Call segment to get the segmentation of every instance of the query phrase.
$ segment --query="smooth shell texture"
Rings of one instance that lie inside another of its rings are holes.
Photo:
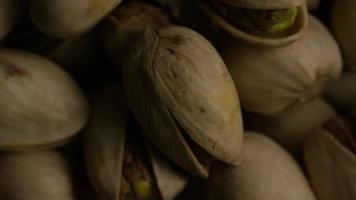
[[[235,39],[222,38],[222,43],[221,54],[224,60],[229,69],[238,91],[242,107],[250,111],[263,114],[275,114],[287,109],[296,104],[319,96],[330,81],[337,78],[341,72],[342,62],[339,49],[335,41],[327,30],[317,19],[312,17],[310,20],[310,25],[304,36],[299,40],[287,46],[278,48],[262,48],[242,43]]]
[[[328,88],[326,92],[326,96],[328,100],[329,100],[335,105],[339,108],[346,110],[356,107],[356,71],[354,72],[347,72],[343,74],[340,78],[331,84]]]
[[[66,161],[59,153],[52,151],[43,151],[45,152],[21,153],[4,153],[0,154],[0,198],[5,200],[74,200],[74,186],[71,174],[71,170]]]
[[[103,199],[110,199],[112,200],[119,199],[122,167],[124,156],[124,147],[126,135],[126,130],[128,109],[122,93],[118,87],[114,86],[106,89],[97,95],[93,105],[91,118],[90,119],[84,135],[84,150],[87,169],[91,182],[99,197]]]
[[[298,104],[276,116],[271,117],[267,116],[263,116],[254,114],[247,115],[245,119],[247,122],[247,129],[255,130],[266,134],[280,144],[285,148],[294,154],[300,156],[303,143],[305,139],[311,132],[315,128],[319,128],[323,123],[337,115],[336,112],[328,103],[321,99],[316,99],[314,100],[305,102]]]
[[[31,0],[29,4],[30,8],[30,15],[33,22],[40,30],[49,35],[53,37],[57,37],[61,38],[74,36],[83,33],[87,31],[93,27],[122,1],[120,0],[48,0]]]
[[[287,45],[292,43],[301,38],[304,34],[304,33],[308,26],[308,14],[307,9],[305,4],[298,7],[298,14],[296,17],[295,23],[284,35],[275,37],[266,37],[260,36],[253,34],[251,34],[239,29],[232,24],[227,21],[214,9],[212,7],[206,0],[199,0],[199,5],[211,20],[213,22],[226,32],[232,36],[237,39],[245,42],[249,44],[264,47],[278,47]]]
[[[284,9],[293,7],[300,6],[305,3],[305,0],[214,0],[217,1],[222,2],[230,5],[244,8],[257,9],[270,9],[268,10],[277,9]]]
[[[62,142],[73,136],[80,131],[87,121],[88,113],[88,103],[82,92],[75,82],[59,67],[53,63],[39,56],[26,52],[4,49],[0,51],[0,145],[0,149],[5,150],[23,149],[48,146]]]
[[[275,200],[279,199],[288,200],[315,200],[314,195],[302,171],[294,159],[284,150],[270,139],[262,135],[254,133],[247,133],[245,137],[241,161],[238,166],[232,166],[222,163],[218,163],[212,167],[207,189],[208,193],[208,200]]]
[[[324,130],[317,130],[307,141],[304,148],[304,152],[305,164],[313,187],[319,200],[350,200],[356,198],[356,155],[347,149],[331,135],[331,134]]]
[[[170,23],[170,19],[158,8],[141,2],[134,1],[124,4],[113,11],[106,19],[103,28],[103,39],[105,48],[107,53],[111,60],[120,65],[123,59],[126,55],[128,46],[134,41],[137,40],[147,27],[154,29],[158,29],[160,27],[166,26]]]
[[[356,47],[356,11],[355,13],[356,8],[356,4],[355,0],[336,0],[338,1],[333,1],[333,5],[331,15],[331,29],[335,36],[342,50],[344,57],[346,66],[351,68],[356,71],[356,53],[355,55]]]
[[[124,81],[126,95],[131,108],[144,131],[153,143],[172,160],[187,170],[203,176],[207,176],[207,170],[203,168],[189,147],[185,137],[189,137],[212,156],[227,162],[233,162],[239,156],[242,140],[242,122],[238,98],[235,87],[223,61],[209,42],[197,33],[186,28],[173,26],[156,32],[148,29],[136,45],[133,51],[126,61],[124,67]]]
[[[22,9],[22,1],[20,0],[0,0],[0,41],[8,34],[15,25],[19,19]]]

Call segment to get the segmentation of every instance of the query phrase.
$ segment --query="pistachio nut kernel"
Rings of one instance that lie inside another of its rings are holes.
[[[222,3],[218,3],[214,2],[213,4],[223,17],[229,21],[242,30],[252,34],[262,35],[267,36],[276,34],[282,32],[287,31],[295,24],[298,13],[298,8],[294,7],[282,9],[256,9],[244,8],[230,5]]]

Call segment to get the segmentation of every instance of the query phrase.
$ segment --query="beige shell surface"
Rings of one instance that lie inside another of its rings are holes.
[[[126,136],[126,130],[128,110],[123,94],[118,86],[111,86],[100,93],[94,101],[91,118],[90,119],[84,135],[84,148],[87,171],[91,182],[99,197],[105,199],[110,199],[114,200],[119,198],[122,169],[122,167],[124,156],[124,147]]]
[[[356,57],[355,53],[356,49],[356,11],[355,13],[356,8],[356,4],[354,0],[340,0],[338,1],[333,1],[332,11],[330,17],[331,15],[331,29],[335,36],[342,50],[344,57],[346,66],[356,70]]]
[[[285,46],[294,42],[300,39],[304,34],[308,26],[308,12],[305,4],[298,7],[298,14],[296,18],[296,22],[287,34],[281,36],[275,37],[266,37],[260,36],[253,34],[251,34],[239,29],[232,24],[227,21],[221,16],[219,14],[206,0],[198,0],[199,4],[202,9],[211,20],[213,22],[217,24],[222,29],[236,39],[247,43],[252,45],[256,45],[262,47],[278,47]]]
[[[189,137],[213,157],[229,162],[233,162],[239,154],[242,140],[242,128],[241,115],[237,95],[231,78],[223,62],[211,44],[200,35],[186,28],[173,26],[156,32],[147,30],[136,50],[124,67],[124,81],[128,101],[144,131],[155,145],[169,157],[189,171],[197,171],[187,166],[187,154],[193,155],[184,137]],[[181,130],[185,130],[185,136]]]
[[[335,105],[339,108],[346,110],[356,107],[356,71],[354,72],[350,71],[345,73],[337,80],[330,85],[326,91],[326,97]]]
[[[247,132],[245,135],[243,150],[240,164],[237,166],[232,166],[218,162],[211,170],[211,174],[209,179],[207,191],[209,200],[270,200],[274,199],[293,200],[314,200],[316,199],[304,175],[302,170],[294,159],[284,150],[278,145],[270,139],[260,134]]]
[[[326,102],[322,99],[317,99],[300,103],[285,111],[281,113],[276,116],[263,116],[255,114],[251,114],[246,117],[244,121],[247,121],[247,129],[256,130],[266,134],[270,137],[276,141],[282,146],[291,152],[299,157],[302,152],[303,143],[306,137],[310,135],[312,130],[320,127],[323,123],[337,115],[335,110]]]
[[[122,1],[120,0],[48,0],[31,0],[29,4],[30,8],[30,12],[31,18],[33,22],[40,30],[49,35],[53,37],[63,38],[78,35],[87,31],[93,27]]]
[[[226,38],[222,39],[221,50],[221,54],[234,80],[239,95],[242,108],[254,112],[264,114],[275,114],[284,110],[296,104],[319,96],[330,82],[335,79],[340,75],[342,67],[341,55],[338,47],[331,35],[323,25],[316,18],[310,17],[310,25],[304,36],[299,40],[285,47],[273,48],[262,48],[242,43],[232,38]]]
[[[16,24],[20,17],[22,9],[22,1],[20,0],[0,0],[0,41],[7,35]]]
[[[78,133],[86,123],[89,112],[88,104],[84,95],[76,83],[58,66],[46,59],[31,53],[6,49],[0,50],[0,145],[0,149],[5,150],[25,149],[30,148],[50,146],[54,144],[63,142]]]
[[[15,200],[74,200],[74,184],[71,175],[71,169],[64,157],[57,152],[53,151],[45,151],[43,152],[21,153],[4,153],[0,154],[0,198],[6,200],[10,199]]]
[[[321,200],[348,200],[356,198],[356,155],[347,149],[331,135],[331,134],[324,130],[317,130],[306,142],[304,150],[304,154],[305,164],[312,184],[317,196]]]
[[[221,2],[230,5],[244,8],[255,9],[267,9],[271,10],[274,9],[284,9],[293,7],[300,6],[305,3],[305,0],[213,0],[216,1]]]

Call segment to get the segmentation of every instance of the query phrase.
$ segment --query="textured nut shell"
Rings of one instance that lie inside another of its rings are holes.
[[[356,47],[356,11],[355,13],[356,8],[356,4],[354,0],[336,0],[338,1],[333,1],[333,5],[331,15],[331,29],[335,36],[342,50],[344,57],[346,66],[350,67],[354,70],[356,70],[356,53],[355,55]]]
[[[22,6],[22,1],[20,0],[0,0],[0,41],[8,34],[15,25],[19,18],[22,10],[21,8]]]
[[[70,169],[67,162],[59,153],[52,151],[43,151],[45,152],[21,153],[16,153],[0,154],[0,199],[23,200],[74,200],[73,181],[70,175]]]
[[[30,15],[33,22],[40,30],[49,35],[53,37],[59,37],[59,38],[75,36],[87,31],[93,27],[104,17],[119,4],[122,0],[60,0],[62,1],[54,0],[30,0]]]
[[[307,9],[305,4],[298,7],[298,13],[295,24],[291,29],[293,30],[285,36],[272,38],[259,36],[257,35],[248,33],[241,30],[232,25],[221,16],[208,4],[206,0],[199,0],[199,5],[208,16],[208,17],[225,31],[237,39],[245,42],[249,44],[254,45],[266,47],[278,47],[287,45],[294,42],[302,37],[307,28],[308,24],[308,14]]]
[[[155,145],[170,158],[187,170],[206,176],[208,171],[203,172],[197,160],[193,161],[194,156],[177,125],[184,129],[191,139],[213,156],[227,162],[233,162],[239,154],[242,141],[242,127],[241,116],[237,94],[231,78],[223,62],[215,50],[208,41],[194,31],[181,27],[169,27],[156,32],[147,29],[141,42],[136,45],[136,51],[132,53],[124,68],[124,74],[125,90],[128,101],[144,131]],[[190,157],[192,161],[187,161]]]
[[[266,134],[292,153],[299,155],[301,155],[302,146],[305,139],[311,132],[313,129],[318,128],[326,121],[337,115],[336,112],[328,103],[321,99],[316,99],[311,101],[300,103],[285,111],[276,116],[264,116],[251,114],[246,118],[248,129],[256,130]]]
[[[103,199],[110,199],[112,200],[119,199],[120,188],[125,141],[128,109],[122,93],[118,87],[110,87],[101,92],[96,98],[93,106],[92,113],[89,123],[84,135],[84,148],[86,164],[89,177],[91,182],[99,197]]]
[[[319,7],[321,0],[306,0],[307,5],[309,10],[311,11],[315,11]]]
[[[344,74],[340,77],[340,78],[331,84],[328,88],[326,92],[326,95],[328,99],[329,100],[339,108],[347,110],[356,107],[356,72],[348,72]]]
[[[326,131],[322,130],[317,130],[307,141],[304,148],[304,152],[305,164],[313,187],[317,195],[320,200],[350,200],[356,198],[356,155],[347,149],[330,134]]]
[[[241,163],[237,166],[232,166],[221,163],[217,163],[211,170],[211,175],[209,179],[207,191],[208,191],[208,199],[213,200],[270,200],[274,199],[293,200],[315,200],[314,195],[302,171],[296,162],[288,153],[270,139],[262,135],[254,133],[247,133],[244,142]]]
[[[341,72],[342,62],[339,49],[335,41],[325,27],[315,18],[311,16],[310,21],[310,25],[304,36],[299,40],[285,47],[275,48],[265,48],[257,47],[242,43],[237,40],[223,38],[221,54],[225,62],[229,69],[238,91],[242,107],[250,111],[266,114],[273,114],[280,112],[297,103],[319,96],[330,81],[337,78]]]
[[[236,6],[244,8],[257,9],[271,9],[269,10],[276,9],[283,9],[292,7],[299,6],[305,3],[305,0],[216,0],[214,1],[218,1],[234,6]]]
[[[62,142],[76,134],[85,125],[88,115],[88,104],[81,90],[69,76],[55,64],[39,56],[26,52],[4,49],[0,51],[0,121],[0,149],[7,150],[32,148],[42,146],[50,146],[55,143]]]
[[[140,36],[144,31],[147,26],[153,29],[157,29],[163,26],[167,26],[170,22],[169,18],[164,14],[162,10],[156,7],[137,1],[133,1],[118,7],[110,14],[105,21],[103,28],[103,38],[105,49],[107,53],[111,60],[120,65],[125,55],[126,55],[128,46]]]

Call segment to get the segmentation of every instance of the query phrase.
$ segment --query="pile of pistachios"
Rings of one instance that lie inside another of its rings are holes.
[[[94,0],[0,0],[0,200],[318,200],[356,200],[356,0]]]

